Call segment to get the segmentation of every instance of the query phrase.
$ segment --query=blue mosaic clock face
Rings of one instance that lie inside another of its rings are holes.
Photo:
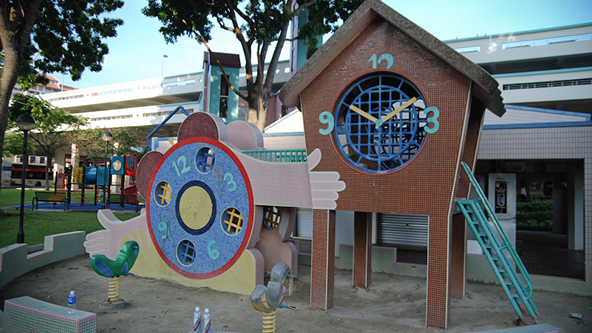
[[[147,220],[152,239],[161,257],[174,270],[183,275],[194,278],[210,278],[221,274],[233,265],[245,249],[251,235],[254,215],[254,206],[252,190],[245,170],[240,161],[230,149],[216,140],[200,137],[181,141],[167,151],[157,166],[150,181],[147,206],[148,210]]]
[[[321,114],[320,123],[329,123],[329,127],[320,131],[324,134],[332,131],[333,142],[344,160],[355,169],[370,173],[386,173],[394,171],[409,163],[421,149],[427,134],[436,132],[439,127],[438,119],[439,111],[436,107],[427,108],[424,96],[418,88],[408,79],[390,72],[376,72],[355,80],[345,88],[335,104],[333,114]]]

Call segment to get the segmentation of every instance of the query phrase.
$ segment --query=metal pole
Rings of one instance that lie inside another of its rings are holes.
[[[28,130],[23,130],[24,136],[23,158],[24,158],[22,167],[21,188],[20,214],[19,229],[17,235],[17,243],[24,243],[24,230],[23,226],[24,220],[24,209],[25,193],[25,189],[26,171],[28,159],[27,152],[27,140]]]
[[[168,55],[164,55],[162,56],[161,65],[161,77],[164,77],[164,58],[168,58]]]
[[[108,141],[105,141],[105,158],[104,177],[103,197],[103,209],[106,209],[106,194],[107,178],[107,174],[108,170],[107,168],[108,148]]]

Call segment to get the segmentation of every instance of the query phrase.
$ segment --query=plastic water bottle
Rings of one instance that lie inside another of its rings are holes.
[[[202,321],[200,309],[199,307],[196,307],[195,310],[193,317],[193,331],[198,332],[200,332],[202,327],[201,326]]]
[[[211,318],[208,307],[206,308],[203,315],[202,320],[202,328],[201,332],[206,333],[210,333],[212,332],[210,328],[211,326]]]
[[[75,291],[70,291],[70,293],[68,297],[68,314],[74,314],[76,310],[76,298]]]

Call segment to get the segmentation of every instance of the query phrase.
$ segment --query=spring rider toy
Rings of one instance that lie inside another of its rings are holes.
[[[119,298],[119,279],[121,275],[126,275],[132,268],[139,254],[139,246],[137,242],[133,241],[127,241],[121,246],[120,253],[115,260],[111,260],[102,254],[97,254],[91,257],[90,262],[91,266],[96,273],[102,276],[109,278],[109,284],[108,299],[100,304],[100,308],[122,308],[124,305],[124,300]]]
[[[263,313],[263,333],[275,333],[275,328],[276,308],[287,308],[293,310],[297,310],[297,308],[282,304],[283,298],[287,291],[290,296],[292,292],[292,284],[293,278],[290,274],[290,269],[288,265],[282,262],[280,262],[272,267],[270,280],[267,285],[267,287],[262,285],[257,285],[250,296],[252,305],[254,309]],[[286,291],[286,283],[288,286]]]

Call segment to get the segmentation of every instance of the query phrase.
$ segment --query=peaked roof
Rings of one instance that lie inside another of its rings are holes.
[[[502,116],[505,112],[503,101],[498,86],[498,82],[487,72],[479,66],[471,61],[388,6],[378,0],[367,0],[353,13],[325,44],[320,47],[311,57],[288,81],[281,90],[280,97],[284,105],[289,107],[298,106],[300,92],[321,73],[323,69],[355,39],[361,31],[371,23],[375,17],[380,16],[438,56],[447,63],[462,73],[474,82],[474,91],[477,97],[485,104],[488,109],[498,116]]]

